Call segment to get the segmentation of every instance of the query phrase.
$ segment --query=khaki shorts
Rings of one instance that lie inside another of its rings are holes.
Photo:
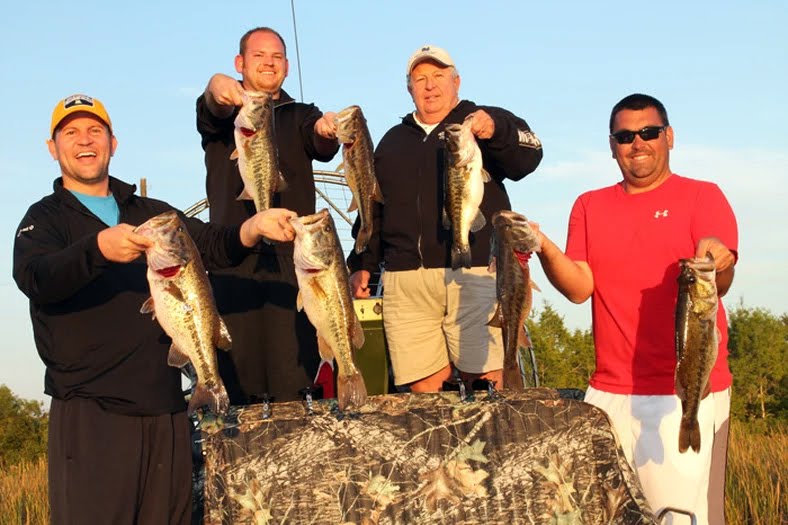
[[[501,329],[487,326],[494,313],[497,304],[495,274],[488,273],[486,266],[469,269],[450,270],[441,268],[383,272],[383,313],[384,326],[396,384],[401,385],[411,383],[436,373],[452,362],[461,372],[482,373],[500,369],[503,365],[503,349]]]

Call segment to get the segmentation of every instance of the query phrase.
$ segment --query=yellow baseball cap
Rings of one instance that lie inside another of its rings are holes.
[[[76,94],[68,97],[57,103],[52,113],[50,135],[53,139],[57,126],[61,123],[64,118],[73,113],[82,112],[93,114],[107,124],[112,133],[112,128],[111,121],[105,107],[99,100],[83,94]]]

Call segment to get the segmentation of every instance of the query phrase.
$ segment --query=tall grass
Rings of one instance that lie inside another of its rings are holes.
[[[785,485],[788,468],[788,436],[785,423],[780,424],[766,431],[755,431],[744,423],[732,421],[728,455],[728,461],[726,477],[726,514],[728,525],[749,525],[753,524],[782,525],[788,524],[788,496]]]
[[[754,430],[746,424],[733,420],[731,427],[726,486],[726,513],[729,525],[788,525],[788,496],[785,485],[788,462],[788,434],[784,423],[764,432]],[[0,470],[0,525],[46,525],[49,521],[49,512],[47,500],[47,472],[45,458]]]
[[[47,493],[47,467],[45,458],[40,458],[34,461],[26,462],[0,470],[0,525],[44,525],[49,523],[49,511]]]

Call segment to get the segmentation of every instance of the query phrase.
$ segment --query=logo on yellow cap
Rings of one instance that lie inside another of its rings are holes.
[[[99,100],[83,94],[76,94],[68,97],[58,103],[53,111],[51,121],[50,136],[54,139],[54,134],[57,127],[70,113],[85,112],[94,115],[106,123],[111,132],[112,127],[110,119],[105,107]]]

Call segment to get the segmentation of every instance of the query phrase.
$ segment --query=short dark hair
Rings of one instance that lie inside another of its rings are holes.
[[[669,122],[667,112],[663,104],[658,100],[651,96],[643,94],[635,93],[624,98],[613,107],[610,117],[609,128],[610,133],[614,132],[613,127],[615,118],[618,113],[623,110],[643,110],[647,108],[652,107],[656,109],[662,121],[662,126],[670,126]]]
[[[254,28],[248,31],[241,37],[239,45],[239,53],[242,57],[244,55],[246,48],[247,42],[251,35],[257,32],[265,32],[273,34],[278,37],[281,42],[286,55],[286,45],[284,40],[282,36],[275,30],[269,27],[262,26]]]

